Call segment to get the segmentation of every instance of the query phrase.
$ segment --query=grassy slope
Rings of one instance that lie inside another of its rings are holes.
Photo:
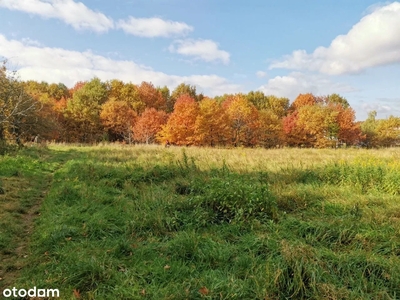
[[[236,150],[150,147],[108,147],[76,148],[54,147],[40,160],[28,155],[23,157],[22,170],[36,161],[41,161],[34,174],[20,170],[36,192],[49,189],[31,240],[31,254],[25,259],[28,263],[14,285],[22,287],[60,288],[63,299],[74,299],[73,289],[85,299],[283,299],[291,297],[295,299],[394,299],[400,297],[400,214],[398,162],[400,151],[330,150],[289,149],[284,150],[240,149]],[[28,235],[10,225],[3,235],[10,253],[18,246],[18,239],[26,240]],[[20,192],[17,204],[30,199],[27,210],[41,200]],[[10,211],[8,218],[17,218],[11,222],[17,227],[24,223]],[[0,171],[4,184],[14,173]],[[14,264],[19,264],[23,258],[14,258]]]

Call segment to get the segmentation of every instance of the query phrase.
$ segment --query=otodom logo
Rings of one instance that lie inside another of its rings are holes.
[[[11,289],[4,289],[2,295],[6,298],[29,297],[49,297],[56,298],[60,297],[59,294],[59,290],[57,289],[38,289],[35,287],[32,288],[27,290],[25,289],[18,289],[14,287]]]

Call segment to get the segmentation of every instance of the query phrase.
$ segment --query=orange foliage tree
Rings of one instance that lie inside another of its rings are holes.
[[[129,107],[128,103],[124,101],[109,101],[102,105],[102,109],[100,114],[100,118],[105,129],[107,129],[110,136],[112,140],[121,139],[121,138],[130,144],[133,139],[132,133],[132,128],[134,124],[137,115],[135,111]]]
[[[199,113],[199,106],[197,102],[191,97],[186,94],[179,97],[176,102],[174,106],[174,110],[167,122],[162,128],[157,137],[158,141],[164,143],[168,141],[171,143],[178,145],[192,145],[195,141],[195,127],[196,119]]]
[[[147,108],[154,108],[157,110],[165,110],[166,108],[166,101],[161,92],[161,91],[155,88],[152,83],[144,82],[142,82],[140,86],[138,88],[138,94],[141,101],[145,104]]]
[[[139,142],[145,143],[147,144],[155,142],[156,134],[161,130],[161,126],[167,122],[168,118],[168,114],[164,111],[158,111],[154,108],[146,108],[142,115],[138,117],[133,129],[134,133],[134,139]]]
[[[350,107],[346,99],[336,94],[324,97],[316,97],[311,94],[300,94],[291,106],[292,111],[288,116],[283,119],[283,123],[285,134],[285,141],[290,146],[321,147],[332,147],[342,142],[350,144],[354,144],[360,141],[361,137],[361,132],[359,126],[355,121],[355,116],[354,112]]]
[[[350,144],[355,144],[360,142],[364,140],[366,136],[363,136],[361,131],[360,124],[355,121],[355,111],[350,107],[345,107],[341,105],[334,105],[333,108],[338,113],[336,118],[338,126],[338,132],[337,137],[338,141],[343,143]]]
[[[290,106],[289,110],[292,111],[298,110],[301,107],[306,106],[310,106],[315,105],[321,101],[321,100],[312,94],[310,93],[306,93],[308,94],[299,94],[298,96],[293,102]]]

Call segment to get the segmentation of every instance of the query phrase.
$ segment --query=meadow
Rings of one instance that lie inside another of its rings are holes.
[[[62,299],[400,299],[400,148],[375,150],[355,149],[215,149],[211,148],[107,145],[88,147],[76,145],[51,145],[47,148],[28,147],[16,153],[0,157],[0,292],[6,288],[59,288]]]

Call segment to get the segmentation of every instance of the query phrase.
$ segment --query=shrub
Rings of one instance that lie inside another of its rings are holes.
[[[191,188],[192,190],[201,192],[201,194],[193,197],[189,200],[195,205],[207,209],[211,209],[214,213],[214,222],[245,222],[255,218],[260,219],[275,219],[277,215],[277,206],[276,199],[269,190],[268,185],[253,181],[249,182],[249,179],[239,175],[228,174],[222,177],[213,177],[202,182],[198,180],[193,182]]]

